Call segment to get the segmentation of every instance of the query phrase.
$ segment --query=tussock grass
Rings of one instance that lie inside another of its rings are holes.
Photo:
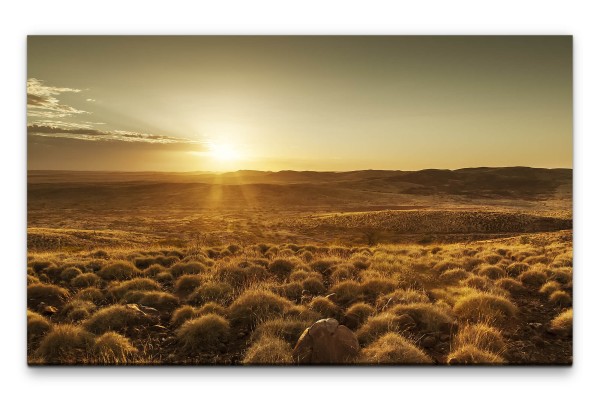
[[[347,309],[342,320],[342,323],[351,329],[354,330],[363,324],[369,317],[373,316],[376,312],[375,308],[368,304],[363,302],[359,302],[352,305]]]
[[[529,265],[525,263],[520,262],[516,262],[507,266],[506,270],[509,276],[513,277],[517,277],[521,274],[529,270]]]
[[[29,344],[35,343],[51,330],[52,326],[51,322],[45,317],[33,311],[27,310],[27,338]]]
[[[449,354],[447,358],[448,364],[457,365],[497,365],[506,363],[506,361],[499,355],[489,351],[482,350],[472,345],[465,345]]]
[[[309,277],[302,281],[302,286],[303,290],[307,291],[314,296],[323,294],[327,290],[322,281],[322,280],[316,277]]]
[[[358,302],[363,300],[362,287],[360,283],[351,280],[347,280],[334,285],[329,291],[336,294],[336,300],[338,304],[343,306]]]
[[[302,333],[315,322],[297,318],[277,318],[275,319],[268,320],[260,324],[253,332],[251,338],[253,342],[263,337],[278,338],[283,340],[294,347]]]
[[[431,332],[436,331],[450,332],[454,327],[454,316],[452,316],[451,312],[439,305],[427,303],[414,303],[403,305],[396,305],[388,311],[398,316],[407,315],[416,323],[419,330],[427,331]]]
[[[325,297],[320,296],[312,299],[308,305],[309,309],[318,313],[324,318],[333,318],[338,319],[341,312],[340,308],[333,302],[329,299]]]
[[[221,305],[218,304],[214,302],[209,302],[197,308],[197,312],[199,316],[211,313],[220,315],[226,317],[227,315],[227,309]]]
[[[79,288],[94,287],[100,284],[100,277],[94,273],[84,273],[79,275],[78,275],[71,280],[70,283],[72,287]]]
[[[377,300],[376,305],[378,309],[387,309],[399,304],[422,303],[426,303],[430,301],[429,297],[424,292],[416,290],[410,289],[406,290],[400,289],[393,292],[380,296]]]
[[[69,324],[62,324],[60,325],[55,325],[52,329],[42,340],[35,354],[38,357],[48,364],[78,364],[87,363],[90,358],[91,348],[94,343],[94,336],[82,327]]]
[[[142,325],[148,324],[153,320],[148,316],[138,310],[122,305],[113,305],[97,310],[90,318],[83,322],[83,327],[90,332],[97,334],[101,334],[111,330],[123,333]]]
[[[110,295],[117,299],[124,298],[125,294],[131,291],[157,291],[161,289],[161,287],[158,283],[151,279],[147,278],[136,278],[130,280],[114,283],[111,287],[107,288]]]
[[[366,364],[430,364],[434,362],[426,353],[408,340],[397,333],[387,333],[378,339],[366,348],[361,351],[359,363]]]
[[[440,280],[442,280],[448,282],[454,282],[462,280],[467,279],[470,275],[467,271],[461,268],[453,268],[455,269],[450,269],[445,271],[439,276]]]
[[[522,273],[518,276],[519,280],[525,285],[529,287],[534,287],[538,288],[545,284],[547,280],[547,275],[543,270],[539,269],[532,269]]]
[[[186,321],[176,332],[176,337],[180,347],[180,351],[188,355],[196,355],[205,352],[217,351],[224,346],[229,340],[231,334],[229,322],[223,317],[216,314],[207,314],[191,320]]]
[[[79,268],[73,267],[68,267],[63,270],[60,274],[60,279],[67,282],[82,274],[82,272]]]
[[[266,320],[280,316],[291,306],[290,301],[267,290],[255,289],[250,289],[241,294],[229,307],[229,316],[234,324],[252,328],[256,327],[258,323]]]
[[[100,269],[97,273],[101,278],[108,281],[115,280],[125,280],[133,278],[142,274],[142,271],[137,268],[131,263],[127,261],[118,261],[105,266]]]
[[[130,343],[129,339],[115,332],[110,331],[103,334],[95,340],[95,342],[92,348],[92,352],[95,363],[107,365],[117,365],[126,364],[132,362],[132,357],[138,350]]]
[[[285,280],[290,274],[294,270],[295,266],[293,262],[287,259],[278,258],[272,261],[268,266],[267,270],[276,277],[280,280]]]
[[[105,296],[101,290],[97,288],[85,288],[76,293],[74,297],[76,299],[86,301],[90,301],[96,304],[102,303],[105,299]]]
[[[180,262],[171,266],[170,271],[173,277],[177,277],[181,276],[185,274],[200,274],[206,272],[206,267],[202,264],[198,262]]]
[[[385,312],[378,315],[369,317],[365,323],[360,327],[356,334],[360,344],[363,345],[369,344],[382,335],[388,332],[402,332],[404,328],[402,319],[398,316],[392,313]]]
[[[554,304],[558,306],[565,307],[571,306],[572,302],[571,296],[565,291],[561,290],[557,290],[559,291],[554,291],[549,297],[549,301]]]
[[[162,291],[131,291],[126,293],[123,299],[128,302],[134,302],[146,306],[154,308],[161,312],[171,312],[180,305],[177,297],[170,293]],[[137,293],[131,301],[127,300],[127,295]]]
[[[233,296],[234,288],[227,283],[211,281],[203,284],[199,287],[188,297],[187,301],[193,305],[200,305],[209,302],[216,302],[222,304],[227,303]]]
[[[504,290],[509,292],[511,294],[522,294],[526,292],[526,288],[522,284],[521,282],[511,278],[502,278],[495,282],[496,286]]]
[[[497,266],[491,265],[487,265],[489,266],[483,266],[477,269],[477,274],[481,276],[486,277],[492,280],[494,280],[499,279],[506,276],[506,274],[505,270]]]
[[[393,291],[397,286],[397,282],[391,279],[369,279],[361,284],[361,291],[367,300],[374,303],[376,299],[383,294],[389,293]]]
[[[558,281],[551,280],[542,285],[543,286],[539,289],[539,293],[546,295],[549,295],[556,291],[561,290],[561,285]]]
[[[550,323],[550,330],[556,334],[564,336],[572,335],[573,325],[573,312],[572,308],[562,312],[553,319]]]
[[[40,305],[43,301],[47,305],[58,307],[62,306],[66,302],[70,295],[69,291],[56,285],[48,284],[32,284],[27,287],[27,304],[28,308],[34,309]]]
[[[488,351],[500,355],[504,353],[506,349],[506,345],[501,332],[497,329],[482,323],[481,323],[464,326],[453,339],[453,348],[458,349],[468,346],[473,346],[481,350]]]
[[[246,365],[285,365],[293,363],[292,350],[289,344],[280,338],[268,336],[262,336],[259,340],[253,343],[247,350],[243,359],[242,363]]]
[[[171,316],[170,323],[173,326],[178,327],[182,325],[186,321],[199,316],[198,311],[193,307],[189,305],[184,305],[175,310]]]
[[[97,307],[94,303],[90,301],[80,300],[72,300],[63,307],[60,312],[62,316],[65,316],[70,322],[75,322],[86,319],[95,311]]]
[[[175,283],[174,288],[175,293],[183,297],[187,297],[197,288],[202,284],[204,280],[202,276],[186,274],[179,277]]]
[[[453,310],[456,315],[462,319],[475,322],[484,321],[490,319],[500,321],[505,321],[516,316],[518,309],[514,304],[504,297],[487,293],[472,293],[460,298],[455,304]]]

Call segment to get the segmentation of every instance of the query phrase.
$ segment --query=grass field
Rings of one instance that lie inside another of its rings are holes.
[[[29,172],[28,188],[27,324],[29,364],[297,364],[292,351],[303,331],[321,318],[334,318],[354,332],[361,350],[348,364],[572,364],[572,217],[571,170],[508,168],[502,169],[427,170],[416,172],[365,171],[341,173],[304,172],[203,174]]]

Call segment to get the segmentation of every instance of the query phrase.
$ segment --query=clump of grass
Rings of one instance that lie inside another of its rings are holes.
[[[35,354],[37,357],[42,358],[45,363],[50,364],[69,364],[84,363],[89,360],[90,351],[94,343],[94,336],[82,327],[69,324],[62,324],[60,325],[55,325],[52,329],[42,340]]]
[[[176,332],[176,338],[181,348],[181,352],[187,355],[196,355],[205,352],[217,351],[227,343],[230,337],[230,324],[225,318],[216,314],[207,314],[191,320],[186,321]]]
[[[208,302],[197,309],[198,316],[202,315],[212,313],[220,315],[225,317],[227,314],[227,309],[221,305],[218,304],[214,302]]]
[[[113,284],[107,291],[116,299],[121,299],[127,293],[131,291],[157,291],[161,289],[160,285],[153,280],[148,278],[137,278]]]
[[[94,273],[85,273],[78,275],[71,280],[70,283],[72,287],[79,288],[94,287],[98,285],[100,281],[100,277],[99,277]]]
[[[127,295],[129,294],[136,293],[134,302],[146,306],[154,308],[161,312],[171,312],[180,305],[177,297],[170,293],[161,291],[130,291],[123,297],[127,302]]]
[[[397,281],[390,279],[379,279],[373,278],[367,280],[361,284],[361,289],[362,293],[368,301],[373,302],[382,294],[389,293],[395,289],[397,285]]]
[[[330,290],[331,292],[336,294],[336,298],[337,302],[341,305],[349,305],[363,300],[362,288],[359,282],[348,280],[339,283],[333,286]]]
[[[283,280],[287,278],[293,270],[295,266],[290,260],[284,259],[275,259],[268,265],[267,270],[272,274],[276,276],[279,280]]]
[[[311,276],[311,275],[308,271],[302,270],[295,270],[290,274],[289,279],[290,282],[301,282]]]
[[[137,257],[139,258],[134,258],[133,262],[136,267],[142,270],[146,269],[156,262],[156,259],[152,257]]]
[[[83,320],[88,318],[92,312],[96,309],[96,305],[92,301],[78,300],[72,300],[63,307],[60,313],[64,316],[69,320],[73,322]]]
[[[453,268],[455,269],[450,269],[443,272],[439,277],[442,280],[448,282],[454,282],[462,280],[467,279],[470,275],[467,271],[462,268]]]
[[[505,270],[500,267],[492,265],[486,265],[488,266],[483,266],[479,268],[478,267],[477,273],[478,275],[489,278],[489,279],[494,280],[504,277],[506,274]]]
[[[434,362],[425,352],[397,333],[386,333],[366,348],[361,351],[360,363],[367,364],[430,364]]]
[[[82,274],[81,270],[75,267],[68,267],[63,270],[60,274],[60,279],[64,281],[70,281],[76,277]]]
[[[131,361],[131,358],[138,350],[130,343],[129,339],[115,332],[110,331],[103,334],[95,340],[92,350],[94,360],[96,364],[115,365],[126,364]]]
[[[280,295],[286,298],[295,302],[299,302],[303,294],[303,287],[301,283],[297,282],[291,282],[276,287],[274,290]]]
[[[559,268],[555,268],[550,270],[550,277],[554,280],[564,285],[572,281],[572,267],[563,267]]]
[[[203,284],[199,287],[188,297],[187,301],[193,305],[200,305],[209,302],[216,302],[222,304],[226,303],[230,299],[232,298],[233,290],[232,286],[226,283],[211,281]]]
[[[549,295],[556,291],[560,290],[562,285],[558,282],[553,280],[551,280],[542,285],[543,286],[539,289],[539,293],[546,295]]]
[[[96,304],[100,303],[105,300],[105,296],[102,291],[97,288],[86,288],[81,290],[75,294],[74,298],[80,300],[86,301],[90,301]]]
[[[155,276],[155,280],[160,283],[164,285],[168,284],[172,282],[174,278],[172,274],[170,272],[166,271],[164,272],[159,273]]]
[[[432,332],[438,331],[447,332],[451,331],[454,327],[454,318],[448,310],[442,306],[429,303],[414,303],[403,305],[404,304],[396,305],[388,311],[400,317],[403,315],[408,315],[416,324],[418,329],[423,331]]]
[[[166,272],[167,270],[165,267],[159,264],[154,264],[149,267],[143,271],[143,274],[147,277],[156,277],[158,274]]]
[[[506,347],[503,337],[500,331],[483,323],[479,323],[477,324],[467,325],[460,330],[458,334],[454,337],[453,342],[454,348],[459,349],[465,346],[473,346],[481,350],[488,351],[501,355],[505,351]]]
[[[119,332],[124,332],[149,323],[152,319],[137,309],[122,305],[113,305],[98,310],[88,319],[83,323],[83,327],[87,330],[93,333],[98,334],[113,330]]]
[[[250,289],[241,294],[229,307],[229,315],[234,324],[244,326],[250,328],[254,328],[259,322],[280,316],[291,306],[290,301],[267,290],[254,289]]]
[[[369,317],[365,323],[360,327],[356,334],[360,344],[365,345],[370,343],[385,333],[390,332],[401,332],[403,329],[402,321],[396,314],[385,312],[378,315]]]
[[[485,277],[476,276],[472,276],[465,280],[462,280],[460,283],[465,286],[476,289],[481,290],[488,290],[493,286],[493,282],[487,278]]]
[[[571,296],[565,291],[561,290],[557,290],[559,291],[554,291],[549,297],[549,301],[557,306],[566,307],[570,306],[572,302]]]
[[[351,329],[354,330],[363,324],[369,317],[374,315],[376,311],[372,306],[368,304],[363,302],[359,302],[349,307],[346,311],[343,318],[342,323]]]
[[[517,277],[521,274],[529,270],[529,265],[525,263],[519,262],[515,262],[506,267],[506,270],[509,276],[513,277]]]
[[[28,343],[31,344],[42,338],[45,334],[51,330],[52,326],[49,320],[45,317],[33,311],[27,310],[27,335]]]
[[[380,296],[377,300],[376,305],[378,309],[386,309],[399,304],[421,303],[425,303],[430,301],[429,297],[423,292],[411,289],[406,290],[402,289],[397,290],[388,294]]]
[[[511,278],[502,278],[495,282],[496,286],[512,294],[520,294],[525,293],[526,289],[521,282]]]
[[[54,262],[50,261],[46,261],[38,260],[37,261],[33,261],[31,264],[32,269],[38,274],[50,267],[56,266]]]
[[[312,299],[308,306],[310,310],[314,311],[320,314],[324,318],[338,318],[340,314],[340,308],[333,302],[328,298],[320,296]]]
[[[323,283],[319,278],[315,277],[307,277],[302,283],[302,288],[309,293],[314,296],[322,294],[326,291],[326,289]]]
[[[539,287],[546,283],[547,279],[547,275],[544,271],[537,269],[532,269],[522,273],[518,277],[523,284],[530,287]]]
[[[558,335],[564,336],[568,336],[572,335],[573,325],[573,312],[572,308],[571,308],[562,312],[553,319],[550,323],[550,331]]]
[[[518,309],[514,304],[504,297],[487,293],[472,293],[464,296],[457,300],[453,309],[455,314],[461,318],[470,321],[480,321],[489,319],[503,321],[507,319],[515,317]]]
[[[28,274],[27,277],[27,285],[33,284],[37,284],[41,282],[40,281],[38,277],[31,275]]]
[[[268,336],[262,336],[259,340],[253,343],[247,350],[242,363],[246,365],[278,365],[291,364],[293,363],[292,350],[289,344],[280,338]]]
[[[494,365],[507,363],[500,355],[489,351],[482,350],[473,345],[465,345],[449,354],[447,360],[448,364],[457,365],[471,365],[475,364],[484,365]]]
[[[32,284],[27,287],[27,304],[28,308],[35,309],[39,304],[43,302],[47,305],[58,307],[62,306],[66,302],[70,295],[68,290],[58,286],[50,284]]]
[[[141,275],[142,271],[137,268],[131,263],[127,261],[119,261],[105,266],[100,269],[97,273],[101,278],[108,281],[115,280],[126,280]]]
[[[172,315],[170,320],[170,324],[175,327],[179,327],[186,321],[196,317],[199,315],[197,310],[193,307],[189,305],[184,305],[175,310]]]
[[[175,293],[183,297],[187,297],[197,288],[204,282],[203,278],[199,275],[193,275],[187,274],[179,277],[175,283],[174,288]]]
[[[279,338],[294,346],[303,332],[311,325],[311,322],[303,319],[295,318],[276,318],[274,319],[268,320],[260,324],[252,333],[251,339],[254,341],[266,336],[269,337]]]
[[[244,286],[248,281],[248,274],[246,269],[238,266],[228,264],[219,266],[216,271],[215,278],[218,281],[223,282],[228,284],[232,287],[238,289]]]
[[[170,271],[173,276],[177,277],[181,276],[185,274],[200,274],[206,272],[206,267],[202,264],[198,262],[179,262],[170,267]]]

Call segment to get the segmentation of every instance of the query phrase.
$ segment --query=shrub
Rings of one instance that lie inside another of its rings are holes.
[[[177,327],[181,326],[185,321],[189,320],[198,316],[199,315],[197,311],[194,307],[188,305],[184,305],[174,311],[171,317],[170,322],[171,325]]]
[[[99,364],[114,365],[125,364],[129,362],[132,355],[138,351],[130,342],[127,338],[115,332],[106,332],[95,340],[92,350],[95,362]]]
[[[60,274],[60,279],[64,281],[70,281],[74,278],[81,274],[82,274],[81,270],[75,267],[68,267],[63,270]]]
[[[471,321],[478,321],[490,319],[503,321],[509,318],[514,318],[517,312],[517,307],[507,299],[503,297],[486,293],[473,293],[462,297],[456,302],[453,310],[456,315],[463,319]]]
[[[27,339],[30,344],[35,342],[44,336],[48,332],[49,332],[52,326],[49,320],[45,317],[33,311],[27,310]]]
[[[36,356],[42,358],[46,364],[69,364],[84,363],[89,361],[89,355],[94,342],[94,336],[79,326],[68,324],[55,325],[52,329],[42,340],[35,354]]]
[[[557,316],[550,322],[550,330],[557,335],[568,336],[572,335],[573,325],[573,312],[572,308],[562,312]]]
[[[482,350],[472,345],[465,345],[449,354],[447,360],[449,364],[459,364],[470,365],[475,364],[488,365],[503,364],[507,362],[500,356],[490,351]]]
[[[84,273],[79,275],[78,275],[72,279],[70,283],[72,287],[79,288],[93,287],[98,285],[100,281],[100,277],[93,273]]]
[[[378,309],[383,309],[391,307],[395,305],[401,304],[420,303],[425,303],[430,301],[428,296],[424,292],[410,289],[408,290],[399,289],[391,293],[382,296],[378,298],[376,304]]]
[[[511,278],[502,278],[495,282],[496,286],[512,294],[523,294],[526,290],[524,286],[523,286],[521,282]]]
[[[473,346],[481,350],[488,351],[499,354],[501,354],[505,351],[506,347],[501,331],[482,323],[472,325],[468,325],[462,328],[453,340],[454,348],[459,349],[465,346]]]
[[[438,277],[442,280],[449,282],[453,282],[466,279],[470,276],[468,272],[461,268],[453,268],[455,269],[446,270]]]
[[[354,330],[364,323],[369,317],[375,314],[376,310],[371,305],[361,302],[351,305],[346,311],[342,323],[351,329]]]
[[[490,265],[488,266],[484,266],[479,268],[477,272],[478,275],[494,280],[504,277],[506,275],[505,270],[497,266],[494,266]]]
[[[523,284],[527,286],[534,287],[540,287],[546,282],[547,278],[546,274],[542,270],[533,269],[522,273],[518,277]]]
[[[179,277],[176,282],[174,287],[174,291],[178,294],[184,297],[188,296],[197,288],[202,284],[203,280],[201,276],[197,275],[191,275],[187,274]]]
[[[123,298],[125,294],[131,291],[147,291],[160,290],[160,285],[153,280],[148,278],[138,278],[130,280],[116,283],[111,286],[108,291],[114,298],[119,299]]]
[[[88,319],[83,323],[83,327],[92,333],[99,334],[112,330],[120,332],[125,332],[129,330],[135,329],[139,326],[150,323],[151,318],[134,308],[122,305],[113,305],[98,310]]]
[[[333,286],[330,291],[336,294],[336,298],[337,302],[341,305],[349,305],[356,302],[363,300],[362,288],[359,282],[348,280],[339,283]]]
[[[333,302],[329,299],[325,297],[320,296],[312,299],[308,306],[310,310],[314,311],[320,314],[324,318],[338,318],[340,313],[340,308]]]
[[[189,262],[187,263],[181,262],[172,265],[170,269],[171,274],[175,277],[181,276],[185,274],[199,274],[204,273],[206,269],[204,265],[198,262]]]
[[[397,333],[387,333],[366,348],[361,351],[360,363],[369,364],[430,364],[434,362],[427,354],[409,341]]]
[[[326,290],[326,289],[323,283],[319,278],[314,277],[310,277],[302,281],[302,288],[307,291],[313,296],[323,294]]]
[[[289,344],[279,338],[267,336],[263,336],[249,347],[246,352],[242,363],[248,365],[274,365],[291,364],[293,363],[292,350]]]
[[[288,277],[294,268],[294,264],[290,260],[282,259],[276,259],[269,264],[267,268],[270,273],[276,276],[279,280],[283,280]]]
[[[48,305],[58,307],[62,306],[65,303],[69,296],[69,291],[56,285],[48,284],[32,284],[27,287],[27,307],[34,309],[42,302]]]
[[[247,290],[234,301],[229,308],[229,314],[234,324],[244,326],[250,328],[254,328],[259,322],[282,315],[290,306],[289,301],[267,290],[252,290]]]
[[[125,261],[119,261],[103,267],[98,271],[98,275],[105,280],[125,280],[130,279],[136,276],[139,276],[142,272],[129,262]]]
[[[571,305],[572,301],[570,296],[567,292],[560,290],[559,290],[552,293],[549,298],[549,301],[554,304],[563,307],[567,307]]]
[[[216,302],[222,304],[230,300],[233,295],[233,288],[229,284],[221,282],[207,282],[198,287],[188,298],[188,302],[194,305],[200,305],[209,302]]]
[[[181,351],[188,355],[196,355],[203,352],[213,351],[217,350],[226,344],[230,336],[230,324],[225,318],[216,314],[209,314],[187,321],[176,331],[176,338],[181,347]]]
[[[438,305],[427,303],[414,303],[403,305],[396,305],[388,311],[398,316],[407,315],[415,322],[419,330],[430,332],[439,331],[447,332],[452,330],[454,326],[454,317],[444,308]]]

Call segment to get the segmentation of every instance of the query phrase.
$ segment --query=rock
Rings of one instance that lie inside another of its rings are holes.
[[[41,314],[48,316],[56,314],[58,311],[59,310],[55,307],[50,305],[44,305],[39,308]]]
[[[437,344],[437,340],[435,336],[431,335],[426,335],[420,342],[421,346],[425,348],[433,348]]]
[[[296,362],[302,364],[345,364],[353,362],[358,355],[360,348],[356,335],[347,327],[339,324],[338,321],[332,318],[319,320],[310,327],[306,329],[300,337],[293,351],[293,357]]]

